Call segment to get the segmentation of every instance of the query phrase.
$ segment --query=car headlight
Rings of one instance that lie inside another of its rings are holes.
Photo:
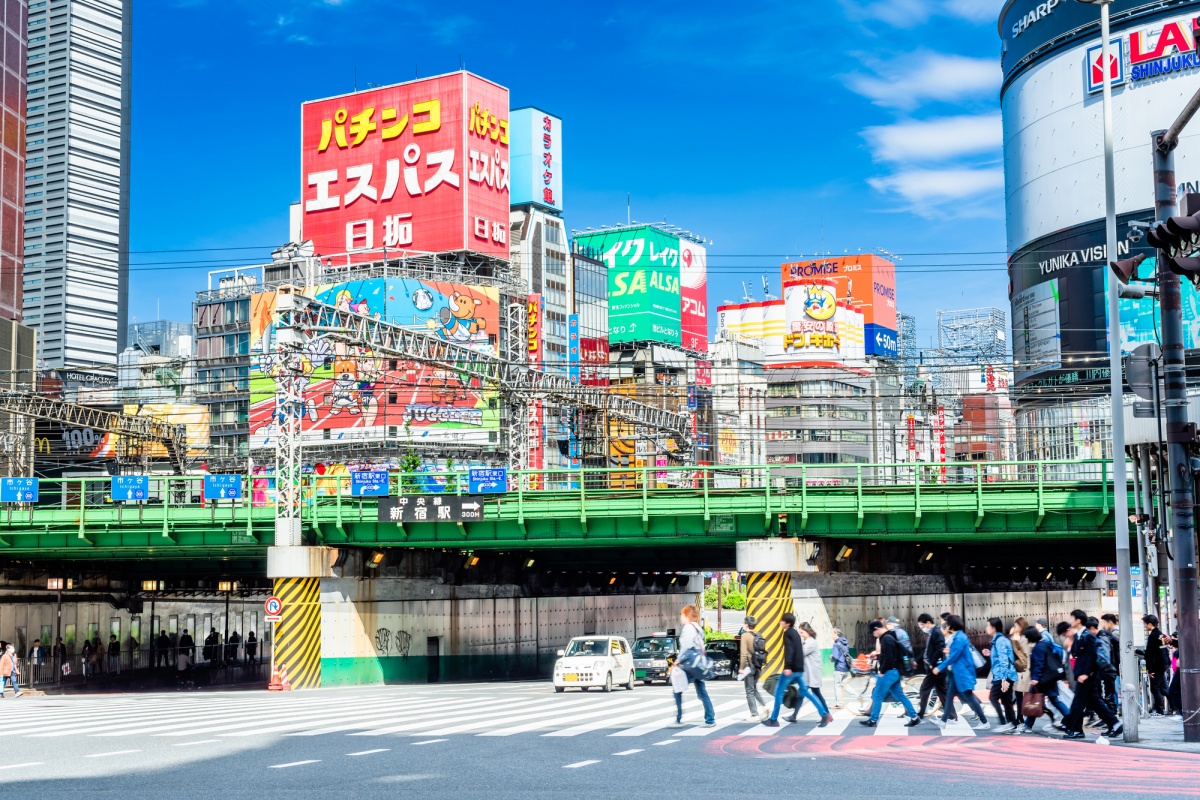
[[[662,668],[667,666],[668,664],[667,660],[663,659],[657,659],[650,662],[650,667],[657,667]]]

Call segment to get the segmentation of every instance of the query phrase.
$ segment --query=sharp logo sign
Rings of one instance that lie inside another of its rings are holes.
[[[1014,39],[1026,31],[1029,27],[1052,13],[1062,0],[1048,0],[1045,2],[1041,3],[1014,23],[1011,30]]]

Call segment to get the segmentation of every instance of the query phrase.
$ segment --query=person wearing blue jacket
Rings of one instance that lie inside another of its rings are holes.
[[[999,718],[1001,727],[1008,726],[1010,731],[1016,731],[1019,726],[1014,708],[1013,684],[1017,681],[1018,676],[1014,663],[1014,653],[1011,641],[1005,636],[1003,622],[998,618],[990,618],[987,624],[987,634],[992,637],[990,649],[985,649],[982,655],[991,657],[991,671],[990,676],[991,686],[989,698]]]
[[[951,633],[946,658],[933,669],[934,674],[949,672],[949,694],[943,706],[943,717],[932,719],[939,727],[943,727],[951,720],[954,713],[954,700],[956,696],[977,715],[977,722],[971,727],[977,730],[986,730],[990,727],[979,700],[974,692],[977,679],[973,649],[967,636],[962,618],[956,615],[951,615],[946,620],[946,625]]]

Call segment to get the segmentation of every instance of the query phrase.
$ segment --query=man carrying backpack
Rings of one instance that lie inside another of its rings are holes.
[[[767,716],[767,700],[758,689],[758,677],[767,660],[767,654],[764,637],[755,631],[757,620],[752,616],[746,616],[744,620],[744,630],[740,638],[740,650],[739,671],[744,673],[743,681],[748,705],[751,716],[757,716],[765,720]]]
[[[914,727],[922,722],[916,711],[900,686],[902,660],[908,658],[907,653],[893,631],[887,629],[884,623],[875,619],[869,625],[870,632],[878,641],[880,650],[876,665],[879,673],[873,695],[871,712],[868,719],[860,720],[860,724],[869,727],[874,727],[878,724],[879,716],[883,703],[890,697],[900,702],[909,721],[905,727]]]
[[[1108,738],[1116,738],[1123,733],[1123,724],[1108,708],[1099,697],[1099,677],[1108,663],[1102,652],[1097,638],[1086,630],[1088,615],[1084,611],[1077,609],[1072,612],[1072,630],[1074,635],[1070,653],[1074,660],[1073,671],[1076,678],[1076,691],[1068,716],[1064,721],[1065,739],[1083,739],[1082,723],[1085,711],[1090,709],[1107,724],[1109,728],[1102,734]]]

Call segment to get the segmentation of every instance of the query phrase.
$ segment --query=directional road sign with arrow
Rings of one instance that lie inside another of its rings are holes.
[[[380,498],[378,506],[379,522],[391,522],[404,524],[426,522],[465,522],[482,520],[484,505],[482,497],[471,495],[435,495],[408,495],[397,497]]]

